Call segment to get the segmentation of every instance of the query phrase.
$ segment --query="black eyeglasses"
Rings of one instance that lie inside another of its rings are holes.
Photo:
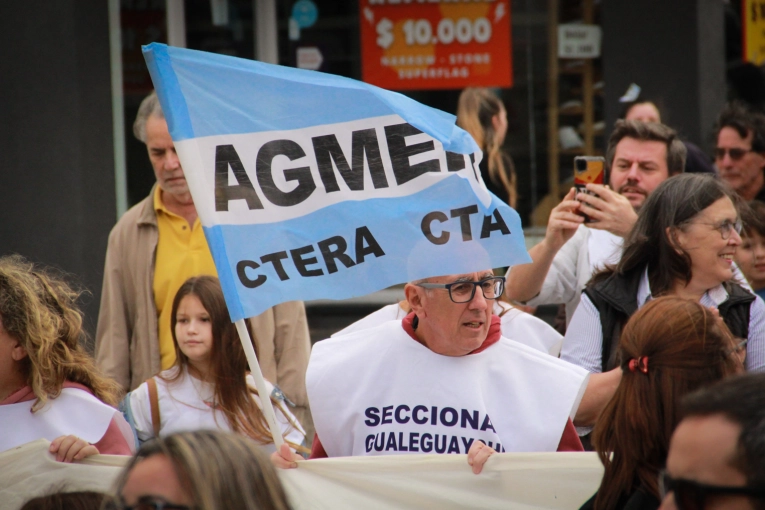
[[[502,277],[490,277],[479,281],[463,281],[444,284],[421,283],[416,285],[424,288],[433,289],[444,289],[448,290],[450,298],[454,303],[464,303],[469,302],[474,298],[476,287],[480,286],[484,297],[489,300],[496,299],[502,295],[504,288],[505,279]]]
[[[728,221],[730,220],[726,220],[721,223],[715,223],[697,222],[697,223],[706,225],[710,226],[719,231],[721,236],[723,240],[729,239],[733,231],[740,235],[743,229],[743,225],[740,219],[734,222]]]
[[[707,485],[688,480],[672,478],[664,469],[659,473],[659,488],[662,501],[669,492],[673,492],[676,506],[680,510],[703,510],[705,506],[705,500],[708,496],[715,495],[738,495],[758,499],[765,499],[765,488],[757,487],[736,487]]]
[[[135,505],[126,505],[123,500],[114,498],[107,501],[104,506],[104,510],[194,510],[195,507],[180,505],[168,502],[163,499],[159,499],[151,496],[142,496]]]
[[[743,158],[748,152],[756,152],[751,149],[735,148],[726,148],[716,147],[715,150],[715,156],[717,160],[721,160],[725,157],[726,151],[730,156],[731,160],[737,161]]]

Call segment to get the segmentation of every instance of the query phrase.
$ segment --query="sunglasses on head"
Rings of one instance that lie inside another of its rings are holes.
[[[705,507],[705,501],[708,496],[721,495],[737,495],[757,499],[765,499],[765,488],[759,487],[737,487],[708,485],[689,480],[673,478],[663,469],[659,475],[659,488],[662,501],[670,491],[674,494],[675,504],[679,510],[703,510]]]
[[[715,155],[716,159],[721,160],[725,157],[726,151],[732,160],[737,161],[744,157],[747,153],[752,152],[756,152],[751,149],[735,148],[723,148],[717,147],[715,150]]]

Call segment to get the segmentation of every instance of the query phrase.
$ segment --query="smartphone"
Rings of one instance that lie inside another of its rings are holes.
[[[578,156],[574,158],[574,186],[578,193],[590,193],[586,188],[586,184],[591,183],[603,185],[607,183],[606,167],[604,158],[599,156]],[[586,223],[592,221],[586,214],[580,213],[585,219]]]

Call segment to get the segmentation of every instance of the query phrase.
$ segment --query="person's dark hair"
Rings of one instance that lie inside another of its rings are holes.
[[[619,498],[641,489],[659,498],[657,474],[664,466],[672,433],[680,418],[680,401],[683,396],[697,389],[743,370],[740,360],[733,351],[735,340],[721,319],[708,308],[694,301],[674,296],[667,296],[650,301],[632,316],[625,326],[619,344],[622,375],[618,388],[596,423],[593,433],[593,444],[605,468],[603,479],[595,501],[595,510],[616,508]]]
[[[736,455],[732,462],[746,477],[748,486],[759,487],[765,486],[765,373],[750,373],[726,380],[687,396],[681,404],[682,418],[708,416],[721,414],[732,422],[739,424],[741,428]]]
[[[752,132],[752,139],[751,146],[753,151],[760,153],[765,153],[765,117],[762,113],[751,111],[745,104],[735,101],[730,103],[723,109],[718,117],[715,132],[715,142],[721,130],[726,127],[734,129],[741,138],[745,138]]]
[[[625,119],[633,108],[639,105],[648,104],[652,105],[656,109],[659,114],[659,122],[663,122],[666,120],[662,118],[662,110],[657,103],[658,102],[648,98],[640,97],[633,101],[622,103],[622,108],[619,115],[618,119]]]
[[[610,169],[614,160],[616,147],[623,138],[631,138],[641,141],[658,141],[666,144],[667,154],[667,168],[670,176],[684,172],[686,156],[686,148],[673,129],[661,123],[647,123],[635,120],[618,120],[610,136],[606,153],[606,161]]]
[[[741,213],[744,233],[742,234],[748,236],[754,233],[756,233],[765,238],[765,203],[755,200],[748,203],[748,208],[742,208]]]
[[[234,432],[242,433],[265,445],[273,442],[268,426],[262,411],[255,401],[251,398],[251,394],[257,394],[256,390],[247,386],[248,363],[235,326],[231,321],[219,281],[216,277],[208,276],[191,277],[182,285],[176,294],[172,305],[171,320],[171,331],[176,353],[175,371],[162,379],[173,381],[181,377],[184,369],[190,369],[188,357],[179,348],[175,330],[176,329],[178,308],[183,298],[190,295],[197,297],[210,317],[213,338],[211,356],[211,367],[207,379],[214,387],[214,400]],[[257,348],[253,341],[253,347]]]
[[[180,485],[192,498],[196,510],[223,510],[256,508],[260,510],[290,510],[285,491],[269,459],[256,443],[245,437],[214,430],[199,430],[173,434],[144,443],[119,475],[115,484],[114,494],[119,498],[131,472],[139,462],[156,455],[164,455],[171,462]]]
[[[625,241],[621,259],[615,267],[610,267],[594,275],[591,282],[599,282],[614,273],[625,275],[637,270],[643,270],[647,265],[651,291],[653,296],[659,296],[673,289],[677,282],[690,282],[692,275],[690,255],[679,248],[675,240],[676,229],[684,229],[695,216],[721,198],[728,197],[738,211],[746,207],[735,192],[725,183],[708,174],[682,174],[670,178],[658,186],[641,207],[636,224]]]
[[[77,491],[75,492],[60,492],[44,496],[36,497],[28,501],[22,506],[20,510],[99,510],[107,494],[91,491]]]

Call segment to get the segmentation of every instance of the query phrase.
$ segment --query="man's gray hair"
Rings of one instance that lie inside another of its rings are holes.
[[[150,116],[156,116],[163,119],[165,118],[155,91],[153,91],[140,104],[133,126],[133,132],[136,138],[146,144],[146,124]]]

